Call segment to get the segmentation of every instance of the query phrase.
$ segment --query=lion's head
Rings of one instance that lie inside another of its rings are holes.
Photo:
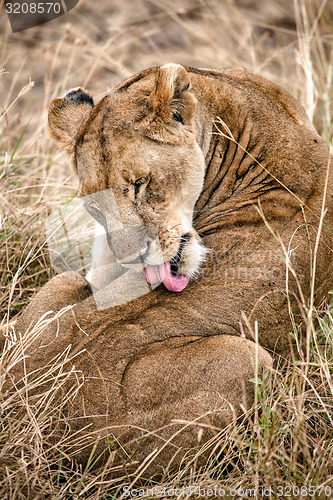
[[[79,195],[85,197],[86,210],[103,226],[109,236],[117,227],[115,211],[119,211],[123,226],[142,226],[155,229],[158,235],[159,245],[146,230],[140,251],[147,266],[160,266],[169,262],[172,276],[192,277],[197,271],[206,252],[192,224],[194,206],[202,188],[205,168],[204,157],[195,139],[194,122],[196,99],[191,91],[188,75],[183,67],[169,63],[153,73],[136,89],[135,82],[131,84],[131,92],[125,87],[120,86],[105,97],[94,107],[92,98],[81,88],[74,89],[61,98],[57,98],[52,101],[49,114],[49,126],[51,134],[72,156],[79,179]],[[105,190],[111,190],[116,204],[102,203],[108,198],[88,196]]]

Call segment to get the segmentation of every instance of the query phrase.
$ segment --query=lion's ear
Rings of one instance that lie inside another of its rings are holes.
[[[81,88],[75,88],[70,91],[62,98],[56,98],[52,100],[49,108],[48,121],[50,135],[66,149],[70,153],[72,153],[75,145],[76,139],[83,124],[87,118],[91,110],[94,106],[93,99]]]
[[[149,99],[149,104],[152,110],[154,121],[159,120],[165,123],[170,123],[173,121],[192,127],[196,104],[197,101],[190,89],[190,82],[188,73],[183,66],[176,64],[166,64],[158,69],[154,87]]]

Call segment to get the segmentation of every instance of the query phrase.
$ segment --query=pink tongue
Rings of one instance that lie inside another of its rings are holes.
[[[151,285],[155,285],[160,283],[163,282],[163,281],[165,277],[164,264],[160,265],[157,265],[147,266],[144,270],[145,275],[147,282],[151,284]]]
[[[147,282],[153,285],[163,282],[164,286],[170,291],[179,292],[185,289],[189,281],[187,277],[183,275],[174,276],[171,271],[171,267],[170,262],[168,262],[158,266],[147,266],[144,270]]]

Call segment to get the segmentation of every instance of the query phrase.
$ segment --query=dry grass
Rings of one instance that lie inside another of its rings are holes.
[[[42,222],[52,210],[70,199],[75,192],[76,183],[65,157],[46,137],[47,106],[52,97],[74,86],[83,85],[98,99],[111,87],[125,77],[142,68],[171,61],[202,67],[241,67],[270,78],[298,97],[328,144],[332,141],[333,65],[333,3],[323,0],[300,0],[293,11],[290,1],[176,0],[154,0],[137,2],[134,10],[128,1],[101,1],[94,7],[81,0],[80,5],[65,17],[16,35],[11,34],[4,12],[0,11],[1,25],[6,27],[0,36],[0,87],[0,206],[1,214],[0,253],[0,306],[3,325],[18,313],[31,297],[52,275]],[[289,362],[271,376],[257,382],[257,405],[242,421],[216,433],[211,444],[211,458],[202,470],[193,460],[186,464],[175,474],[167,473],[161,482],[167,488],[191,488],[183,498],[200,495],[193,488],[256,489],[272,487],[273,496],[278,497],[278,487],[333,487],[333,379],[333,318],[328,307],[318,313],[310,304],[305,314],[308,327],[308,345],[303,357]],[[66,444],[81,437],[71,435],[62,410],[82,384],[81,374],[66,370],[67,353],[60,353],[49,367],[26,378],[23,386],[11,397],[2,396],[0,434],[0,498],[120,498],[124,485],[144,483],[144,470],[134,478],[110,479],[108,473],[112,462],[103,470],[91,472],[94,456],[85,470],[65,465]],[[2,386],[8,369],[22,356],[22,344],[19,340],[0,371]],[[56,396],[71,380],[73,389],[60,404]],[[36,336],[49,318],[42,318],[35,331]],[[325,489],[317,489],[316,495],[325,499]],[[233,498],[252,498],[239,491]],[[38,398],[33,394],[37,383],[40,389]],[[52,380],[52,390],[45,387]]]

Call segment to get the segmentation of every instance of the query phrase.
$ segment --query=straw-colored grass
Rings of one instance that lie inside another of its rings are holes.
[[[300,100],[328,145],[332,143],[333,65],[333,8],[331,2],[323,0],[274,1],[194,0],[155,0],[138,2],[134,10],[128,0],[89,3],[81,0],[79,6],[66,16],[41,27],[12,35],[4,11],[0,11],[1,26],[6,26],[0,36],[0,207],[1,221],[0,244],[0,303],[2,324],[6,325],[53,274],[45,241],[44,220],[55,208],[63,206],[75,193],[76,183],[67,159],[46,136],[47,107],[51,97],[82,84],[98,99],[111,87],[127,76],[146,67],[171,61],[202,67],[241,67],[270,78],[287,89]],[[68,444],[84,445],[84,435],[72,435],[64,410],[83,383],[82,375],[67,368],[68,352],[61,353],[40,372],[27,375],[18,390],[8,397],[4,385],[11,368],[22,356],[27,340],[8,338],[8,344],[15,346],[6,353],[0,373],[1,396],[0,445],[0,499],[33,498],[120,498],[129,486],[146,498],[161,493],[160,497],[190,498],[222,495],[222,489],[233,498],[262,498],[265,488],[272,498],[329,498],[333,496],[333,320],[330,304],[324,304],[319,312],[313,307],[313,288],[310,299],[304,299],[304,316],[307,328],[307,346],[298,358],[286,361],[269,375],[256,380],[256,405],[241,420],[222,430],[216,429],[214,439],[209,443],[210,459],[202,469],[195,458],[183,464],[178,472],[167,471],[159,484],[151,484],[145,473],[147,463],[159,457],[150,456],[133,477],[112,478],[112,454],[104,469],[94,470],[94,453],[85,469],[76,466],[66,451]],[[37,336],[50,319],[41,317],[32,334]],[[315,247],[312,254],[315,272]]]

